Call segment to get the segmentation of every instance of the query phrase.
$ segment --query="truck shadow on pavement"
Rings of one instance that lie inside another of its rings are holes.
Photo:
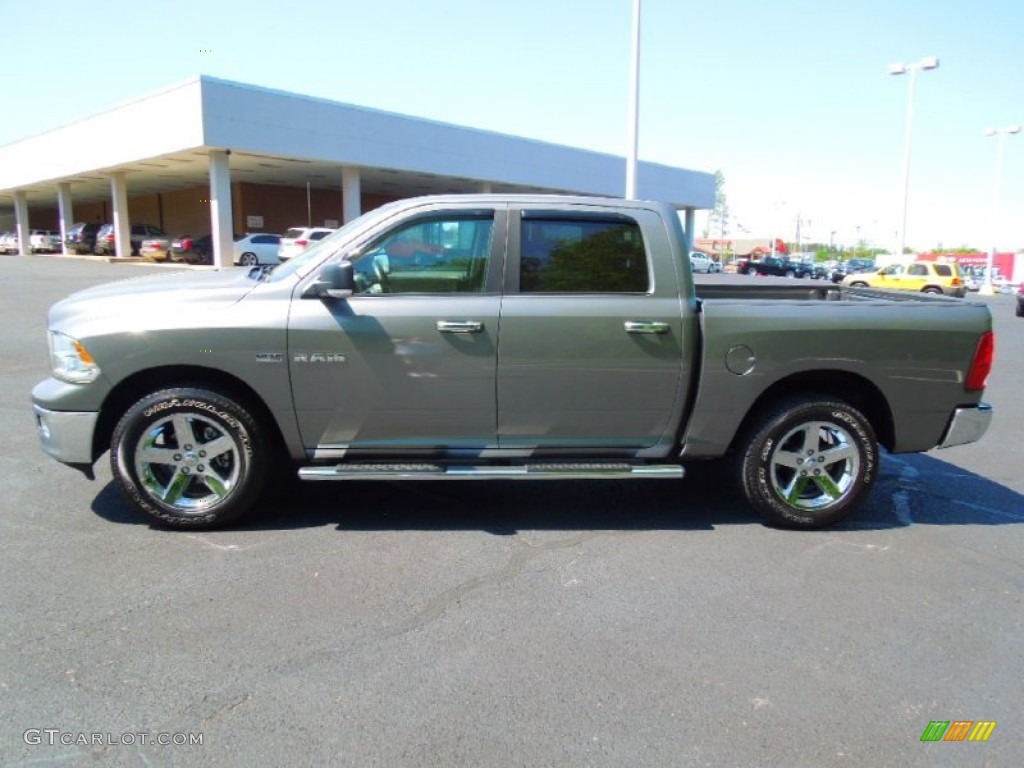
[[[713,530],[716,526],[761,523],[762,519],[740,498],[728,468],[719,462],[690,464],[684,481],[523,481],[400,482],[360,481],[305,483],[297,481],[270,490],[256,509],[232,527],[241,530],[283,530],[335,525],[338,531],[443,530],[480,530],[497,535],[513,535],[522,530]],[[853,517],[826,530],[833,532],[896,528],[912,525],[1004,525],[1024,522],[1024,495],[988,479],[927,455],[884,456],[879,477],[870,499]],[[150,524],[150,520],[131,508],[111,481],[96,496],[91,507],[97,515],[117,524]]]

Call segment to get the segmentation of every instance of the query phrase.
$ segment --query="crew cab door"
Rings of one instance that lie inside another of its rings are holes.
[[[561,211],[536,206],[510,210],[509,249],[505,296],[502,302],[497,384],[499,445],[502,449],[557,453],[594,452],[613,455],[635,455],[671,441],[682,407],[689,364],[683,360],[694,353],[695,325],[684,322],[678,282],[683,265],[674,255],[663,220],[653,211],[637,209],[625,216],[619,209],[572,205]]]
[[[504,252],[505,212],[494,208],[453,205],[420,209],[367,234],[344,255],[354,264],[356,294],[346,299],[295,298],[289,324],[289,361],[298,424],[305,446],[319,459],[347,457],[361,453],[409,455],[418,449],[479,451],[496,443],[495,384],[501,266]]]

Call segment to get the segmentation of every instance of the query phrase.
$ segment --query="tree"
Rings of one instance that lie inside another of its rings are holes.
[[[720,169],[715,171],[715,205],[708,218],[707,228],[704,234],[705,237],[714,236],[724,239],[728,230],[729,218],[729,211],[726,194],[724,190],[725,182],[724,175]]]

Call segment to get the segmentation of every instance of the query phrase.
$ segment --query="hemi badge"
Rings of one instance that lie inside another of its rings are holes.
[[[284,357],[283,353],[264,352],[256,354],[256,359],[258,363],[280,363],[284,361]]]

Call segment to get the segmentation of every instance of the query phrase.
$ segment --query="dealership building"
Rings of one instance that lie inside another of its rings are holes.
[[[399,198],[438,193],[564,193],[620,197],[624,191],[626,162],[622,157],[386,112],[203,76],[0,148],[0,231],[17,231],[22,254],[28,250],[31,229],[65,232],[77,221],[113,223],[118,257],[130,257],[130,227],[137,222],[156,226],[170,234],[213,235],[216,264],[230,264],[232,235],[248,232],[280,232],[296,226],[337,226],[370,209]],[[637,197],[668,202],[680,211],[692,232],[694,211],[714,207],[714,175],[640,161],[636,177]]]

